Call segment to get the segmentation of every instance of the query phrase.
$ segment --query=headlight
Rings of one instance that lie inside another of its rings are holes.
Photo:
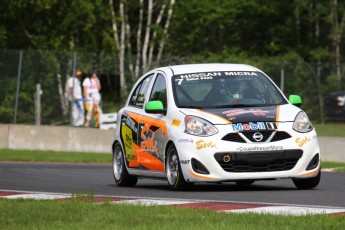
[[[186,116],[185,119],[185,132],[192,135],[201,136],[210,136],[216,134],[218,131],[216,127],[212,124],[204,119],[192,116]]]
[[[313,127],[308,117],[305,112],[299,112],[296,117],[294,121],[293,128],[294,130],[298,132],[305,133],[310,131],[314,128]]]

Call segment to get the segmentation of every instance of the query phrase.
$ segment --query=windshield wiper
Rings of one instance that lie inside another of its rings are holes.
[[[196,106],[179,106],[179,108],[184,108],[197,109],[202,109],[202,107]]]
[[[253,104],[233,104],[231,105],[222,105],[208,106],[205,108],[236,108],[251,107],[264,107],[267,105]]]

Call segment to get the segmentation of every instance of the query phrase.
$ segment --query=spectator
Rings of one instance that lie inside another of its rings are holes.
[[[99,127],[99,114],[102,112],[100,106],[101,96],[99,91],[101,90],[101,86],[100,81],[97,75],[97,71],[93,69],[90,76],[83,81],[83,91],[85,103],[86,115],[86,121],[84,125],[84,126],[89,127],[90,127],[92,119],[94,120],[94,127]]]
[[[71,111],[72,115],[72,125],[75,126],[79,126],[77,127],[83,126],[85,118],[84,117],[84,107],[82,102],[83,100],[82,94],[81,83],[79,79],[81,77],[82,73],[82,72],[78,70],[78,71],[75,72],[75,76],[70,77],[67,82],[68,88],[68,98],[72,105]]]

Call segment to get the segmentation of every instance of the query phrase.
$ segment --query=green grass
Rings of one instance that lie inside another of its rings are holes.
[[[345,137],[345,123],[338,123],[320,124],[316,124],[312,123],[315,128],[318,135],[319,136],[328,136],[341,137]]]
[[[345,172],[345,163],[335,162],[328,162],[326,161],[321,163],[321,167],[324,169],[330,169],[328,168],[335,169],[335,171],[340,172]]]
[[[71,201],[48,201],[26,200],[14,200],[0,199],[0,229],[111,229],[195,229],[197,230],[204,229],[291,229],[295,230],[302,229],[344,229],[345,223],[345,215],[334,216],[320,215],[294,216],[281,216],[264,214],[236,214],[216,212],[211,210],[200,209],[180,208],[161,206],[141,206],[121,204],[112,204],[108,202],[96,204],[75,199]]]
[[[72,152],[66,152],[46,151],[16,150],[4,149],[0,149],[0,161],[14,161],[37,162],[56,162],[79,163],[110,163],[112,160],[112,155],[109,153],[94,153]]]
[[[0,149],[0,161],[12,161],[35,162],[56,162],[79,163],[111,163],[112,157],[110,153],[91,153],[69,152],[42,151],[20,150]],[[340,172],[345,172],[345,163],[332,162],[322,161],[321,166],[323,168],[334,168]]]

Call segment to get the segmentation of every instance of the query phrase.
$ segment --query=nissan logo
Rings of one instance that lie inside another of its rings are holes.
[[[259,142],[263,140],[263,135],[261,133],[257,132],[252,135],[254,136],[252,136],[255,141]]]

